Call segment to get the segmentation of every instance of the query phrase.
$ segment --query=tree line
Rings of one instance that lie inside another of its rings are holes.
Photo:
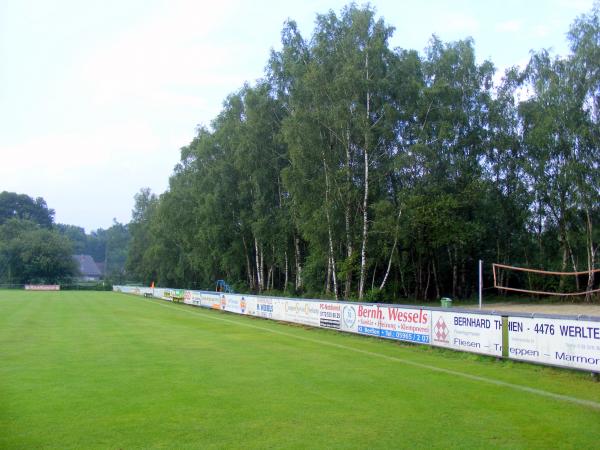
[[[370,7],[346,6],[340,13],[318,14],[311,37],[303,37],[292,19],[283,26],[281,50],[272,52],[262,79],[253,85],[246,84],[228,97],[210,127],[199,127],[193,141],[181,149],[181,159],[170,179],[169,189],[159,196],[144,188],[135,197],[127,271],[140,281],[180,287],[210,288],[222,277],[242,291],[277,292],[382,301],[472,296],[477,286],[477,260],[566,271],[590,270],[597,267],[600,173],[600,11],[597,3],[590,12],[575,20],[568,34],[570,54],[556,58],[545,50],[533,52],[527,68],[509,68],[498,83],[492,61],[477,62],[473,39],[444,43],[434,35],[424,53],[389,46],[394,29]],[[597,283],[591,271],[581,289]]]
[[[73,225],[57,224],[54,220],[55,211],[49,208],[45,200],[40,197],[34,199],[25,194],[3,191],[0,195],[0,284],[18,285],[32,283],[49,283],[54,284],[69,283],[79,276],[78,268],[73,258],[73,254],[90,254],[96,262],[104,263],[104,277],[116,281],[125,280],[124,269],[129,239],[128,226],[115,221],[111,227],[105,230],[99,229],[86,234],[84,229]]]

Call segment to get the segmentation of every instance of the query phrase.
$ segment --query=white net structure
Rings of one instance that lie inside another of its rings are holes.
[[[600,281],[600,269],[572,272],[549,271],[536,269],[518,267],[496,263],[492,264],[493,272],[494,287],[501,291],[514,292],[536,295],[568,297],[589,296],[600,292],[599,279]]]

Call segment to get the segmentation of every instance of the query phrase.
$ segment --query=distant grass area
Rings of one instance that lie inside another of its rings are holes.
[[[82,448],[416,448],[596,448],[600,439],[600,383],[594,383],[587,374],[534,366],[320,330],[311,329],[108,292],[44,292],[0,291],[0,448]],[[588,405],[576,404],[574,399],[586,399],[596,403]],[[558,400],[551,393],[570,397]],[[537,390],[524,391],[515,385]]]

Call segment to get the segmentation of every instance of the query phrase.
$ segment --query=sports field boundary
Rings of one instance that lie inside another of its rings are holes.
[[[376,337],[531,363],[590,372],[597,379],[600,372],[600,317],[595,317],[542,315],[410,305],[401,305],[277,297],[177,289],[130,286],[113,286],[115,291],[155,298],[239,314]]]
[[[482,376],[422,363],[346,345],[324,341],[252,324],[217,316],[217,311],[207,311],[203,315],[196,310],[173,304],[167,303],[159,299],[142,298],[145,302],[167,308],[172,311],[188,314],[192,314],[202,319],[223,322],[231,325],[248,328],[300,340],[322,346],[332,347],[394,362],[461,378],[472,381],[493,385],[565,402],[594,409],[600,411],[600,402],[575,397],[543,390]]]

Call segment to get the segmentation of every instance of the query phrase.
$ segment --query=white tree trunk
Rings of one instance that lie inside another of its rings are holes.
[[[329,258],[331,262],[333,286],[334,296],[337,301],[338,295],[337,281],[335,260],[333,248],[333,240],[332,236],[331,223],[329,211],[329,195],[330,193],[328,172],[324,152],[322,153],[323,159],[326,189],[325,194],[325,206],[326,218],[328,230],[329,252]]]
[[[367,149],[366,148],[364,153],[365,167],[365,180],[363,204],[363,227],[362,236],[361,259],[360,274],[359,295],[359,299],[362,300],[364,292],[366,265],[366,253],[368,229],[368,202],[369,184],[368,177],[369,173],[368,164],[369,162]]]
[[[351,164],[350,141],[350,131],[348,127],[346,138],[346,181],[348,192],[345,207],[345,228],[346,236],[347,260],[350,264],[346,269],[346,276],[344,292],[344,297],[349,299],[352,283],[352,268],[351,264],[353,253],[353,249],[352,236],[350,228],[351,201],[349,193],[351,188]]]
[[[287,249],[284,253],[285,259],[285,268],[284,287],[284,292],[287,292],[288,282],[288,275],[289,277],[288,270],[288,258]]]
[[[596,252],[597,248],[594,248],[593,235],[593,227],[592,222],[588,208],[586,208],[587,238],[588,274],[588,281],[586,289],[586,301],[590,303],[592,299],[592,295],[589,291],[593,290],[594,287],[595,275],[594,269]]]
[[[296,276],[295,289],[300,290],[303,284],[302,281],[302,270],[300,250],[299,242],[299,238],[296,236],[294,236],[295,255],[296,265]]]
[[[256,264],[257,282],[259,293],[262,292],[263,288],[264,288],[263,281],[263,276],[261,262],[262,262],[262,258],[257,238],[255,238],[255,244]]]
[[[384,288],[389,275],[392,263],[393,256],[396,249],[398,238],[398,233],[399,223],[401,215],[402,210],[403,209],[399,208],[395,230],[394,241],[392,249],[390,255],[385,275],[381,284],[379,288],[381,290]]]
[[[364,187],[363,210],[363,223],[360,272],[359,295],[359,300],[363,300],[365,282],[366,264],[366,253],[368,230],[368,206],[369,184],[369,129],[365,130],[364,155]],[[370,92],[367,90],[366,105],[366,119],[367,126],[370,126]],[[368,48],[367,51],[365,60],[366,76],[367,83],[369,80],[369,69]]]

